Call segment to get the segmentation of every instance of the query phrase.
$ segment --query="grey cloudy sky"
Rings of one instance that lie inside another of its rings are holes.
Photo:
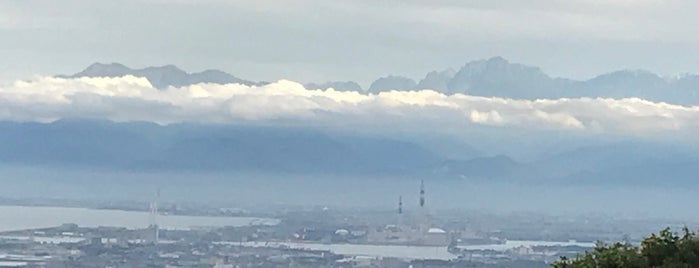
[[[173,64],[191,72],[215,67],[247,79],[262,80],[292,79],[298,81],[353,80],[367,86],[374,78],[391,73],[420,78],[428,71],[463,65],[466,61],[494,56],[502,56],[516,62],[539,66],[554,76],[585,78],[608,71],[626,68],[643,68],[666,75],[688,72],[699,73],[699,37],[696,33],[698,2],[687,0],[547,0],[531,1],[509,0],[498,1],[488,0],[456,1],[376,0],[338,1],[317,0],[257,1],[190,0],[59,1],[50,0],[2,0],[0,6],[0,78],[12,79],[37,74],[74,73],[94,62],[120,62],[133,67]]]

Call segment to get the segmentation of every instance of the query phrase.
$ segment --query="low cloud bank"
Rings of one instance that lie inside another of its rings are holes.
[[[481,97],[459,94],[447,95],[430,90],[412,91],[392,91],[375,94],[336,91],[332,89],[308,90],[299,83],[283,80],[263,86],[200,84],[178,88],[156,89],[144,78],[126,76],[118,78],[81,78],[69,79],[49,77],[39,77],[30,81],[18,81],[0,86],[0,120],[49,122],[65,118],[84,118],[105,119],[119,122],[130,121],[146,121],[160,124],[183,123],[209,123],[222,124],[252,122],[293,122],[299,124],[314,124],[374,128],[400,127],[404,129],[432,128],[436,131],[456,131],[460,128],[477,125],[538,130],[558,130],[588,133],[604,133],[639,136],[663,133],[690,133],[698,128],[699,108],[653,102],[636,98],[619,99],[591,98],[527,100]]]

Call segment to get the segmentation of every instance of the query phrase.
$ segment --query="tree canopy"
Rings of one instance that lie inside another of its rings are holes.
[[[699,239],[696,234],[685,227],[680,234],[674,233],[668,228],[665,229],[644,239],[639,246],[635,246],[628,243],[619,243],[610,244],[598,243],[594,249],[572,259],[563,257],[558,261],[551,265],[555,268],[639,268],[664,267],[680,268],[685,267],[699,267]]]

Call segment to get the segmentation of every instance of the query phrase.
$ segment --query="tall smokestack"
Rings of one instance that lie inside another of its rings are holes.
[[[402,196],[399,196],[398,209],[398,214],[402,214],[403,210],[402,209],[403,202],[402,204]]]
[[[155,199],[151,202],[150,206],[150,210],[151,226],[152,227],[154,232],[153,237],[155,244],[157,244],[159,240],[159,235],[158,216],[159,212],[158,211],[158,203],[160,196],[160,188],[158,188],[156,194]]]
[[[421,180],[420,195],[420,202],[419,200],[420,207],[424,207],[425,201],[425,196],[424,198],[425,193],[424,186],[424,180]]]

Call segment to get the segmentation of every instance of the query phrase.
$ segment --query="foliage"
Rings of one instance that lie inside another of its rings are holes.
[[[685,227],[681,234],[674,233],[668,228],[665,229],[644,239],[639,246],[634,246],[627,243],[616,243],[609,245],[602,243],[598,243],[594,250],[585,253],[573,259],[563,257],[558,261],[551,265],[555,268],[619,268],[623,267],[636,268],[646,268],[657,267],[668,268],[699,267],[699,239],[695,233],[690,231]]]

